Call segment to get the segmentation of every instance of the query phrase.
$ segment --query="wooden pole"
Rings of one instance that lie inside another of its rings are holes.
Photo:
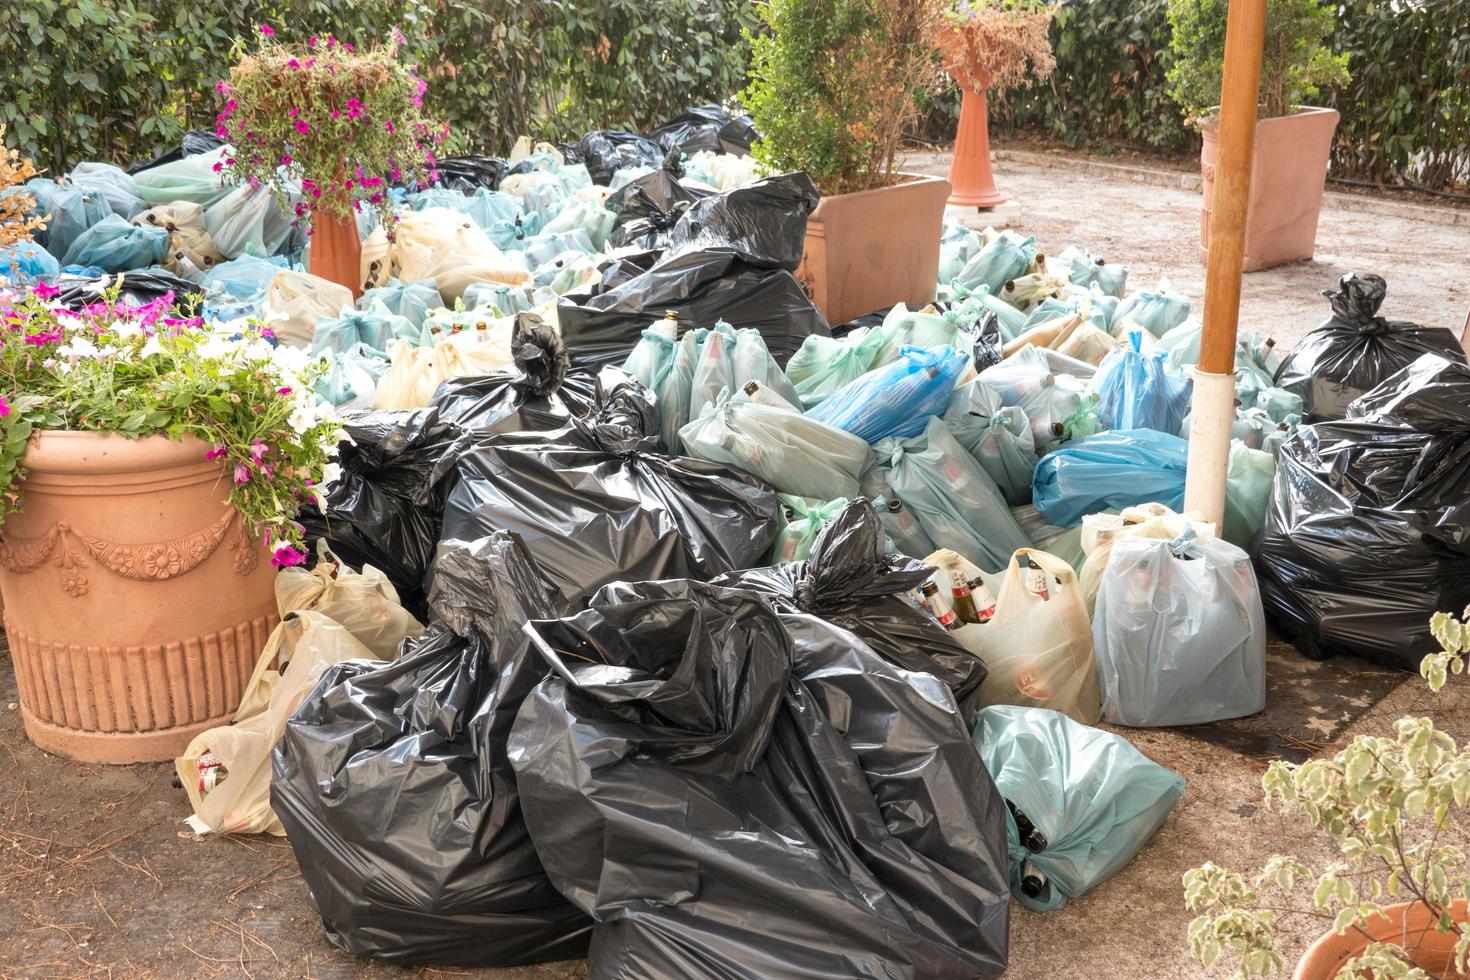
[[[1229,0],[1218,136],[1218,154],[1207,261],[1200,360],[1196,370],[1186,488],[1186,509],[1199,511],[1206,520],[1222,521],[1234,399],[1234,357],[1239,309],[1247,206],[1249,195],[1266,16],[1267,0]]]

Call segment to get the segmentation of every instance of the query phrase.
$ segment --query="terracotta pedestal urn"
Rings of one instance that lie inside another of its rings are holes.
[[[33,437],[23,463],[30,471],[20,486],[24,511],[6,517],[0,539],[0,589],[4,598],[4,616],[27,735],[43,750],[89,762],[124,763],[167,760],[177,756],[198,732],[230,722],[261,649],[276,622],[272,569],[263,543],[250,535],[228,499],[229,477],[222,463],[204,458],[209,447],[193,438],[175,442],[161,436],[132,440],[113,434],[44,431]]]
[[[955,144],[949,172],[949,180],[953,189],[948,201],[950,205],[990,208],[1003,204],[1007,199],[996,188],[990,161],[990,148],[988,136],[988,80],[981,78],[984,87],[974,89],[964,86],[964,80],[956,75],[962,86],[962,104]]]
[[[318,211],[313,217],[312,233],[308,253],[310,273],[347,287],[351,290],[354,300],[362,296],[361,242],[355,220],[342,218],[324,211]]]

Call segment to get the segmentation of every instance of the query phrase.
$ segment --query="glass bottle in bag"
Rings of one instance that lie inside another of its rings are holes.
[[[1033,557],[1028,554],[1024,570],[1025,583],[1028,590],[1043,600],[1049,600],[1049,590],[1047,574],[1035,561]]]

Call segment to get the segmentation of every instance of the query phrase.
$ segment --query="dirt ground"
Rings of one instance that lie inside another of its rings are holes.
[[[9,657],[0,654],[0,977],[371,977],[459,975],[550,978],[585,976],[580,962],[509,971],[402,970],[337,953],[324,939],[292,852],[283,839],[197,839],[182,823],[189,806],[166,764],[109,768],[67,762],[38,752],[24,737]],[[1124,732],[1149,757],[1185,775],[1187,792],[1155,839],[1120,874],[1060,911],[1041,915],[1014,907],[1009,977],[1019,980],[1174,980],[1207,975],[1187,958],[1180,874],[1207,859],[1248,870],[1282,848],[1309,860],[1328,856],[1302,828],[1260,807],[1261,758],[1183,731],[1162,729]],[[1363,212],[1334,197],[1323,215],[1317,260],[1247,277],[1241,324],[1289,343],[1325,317],[1326,304],[1317,294],[1347,271],[1379,271],[1391,284],[1386,315],[1459,328],[1470,302],[1469,229]],[[1075,243],[1132,267],[1132,283],[1153,286],[1166,273],[1175,287],[1198,298],[1204,273],[1196,252],[1198,193],[1083,170],[1009,160],[998,167],[1000,185],[1021,205],[1015,225],[1054,251]],[[1299,751],[1324,751],[1360,732],[1386,733],[1404,712],[1430,713],[1458,739],[1470,738],[1470,683],[1436,698],[1411,674],[1386,682],[1361,674],[1363,696],[1354,698],[1354,665],[1335,666],[1341,717],[1297,718],[1314,737],[1285,734],[1293,719],[1261,721]],[[1273,692],[1320,673],[1281,645],[1272,645]],[[1296,953],[1309,937],[1301,932],[1285,952]],[[943,169],[943,157],[914,162]]]

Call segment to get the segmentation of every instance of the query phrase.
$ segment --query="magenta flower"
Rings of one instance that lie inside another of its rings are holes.
[[[221,161],[217,161],[212,165],[212,170],[217,173],[222,171],[224,165]]]
[[[288,59],[287,64],[289,68],[295,69],[300,69],[300,62],[295,57]]]
[[[282,154],[280,162],[282,166],[289,166],[293,161],[292,156],[288,153]]]
[[[261,465],[265,455],[269,452],[269,447],[262,440],[256,439],[250,443],[250,453],[252,461],[258,466]]]
[[[234,466],[232,479],[235,484],[243,484],[248,482],[251,478],[251,473],[249,467],[244,463],[238,463]]]
[[[216,90],[218,94],[225,97],[229,97],[232,91],[232,87],[226,80],[219,80],[216,85]]]
[[[361,118],[363,111],[362,103],[357,98],[349,98],[347,102],[346,110],[349,119],[355,120]]]
[[[7,399],[2,395],[0,395],[0,417],[8,416],[11,412],[11,407],[9,404]]]
[[[227,453],[227,449],[223,444],[215,446],[205,453],[205,458],[210,461],[213,461],[225,456]]]
[[[318,41],[317,35],[312,35],[308,42],[308,47],[314,48]]]
[[[292,394],[293,390],[290,386],[284,386],[277,389],[277,395],[286,396]]]
[[[311,127],[305,120],[297,119],[294,124],[295,129],[298,134],[305,134],[309,132]]]
[[[384,124],[386,129],[390,133],[395,133],[395,128],[393,122],[390,120],[385,120]]]
[[[42,282],[38,282],[32,286],[31,292],[38,298],[43,300],[55,298],[61,294],[61,289],[53,285]]]
[[[274,567],[281,568],[304,564],[306,554],[290,545],[283,545],[275,549],[271,562]]]
[[[258,29],[261,35],[265,37],[272,37],[276,35],[276,31],[267,24],[261,24]]]
[[[273,330],[269,327],[262,327],[259,332],[263,338],[273,340],[277,338]]]

